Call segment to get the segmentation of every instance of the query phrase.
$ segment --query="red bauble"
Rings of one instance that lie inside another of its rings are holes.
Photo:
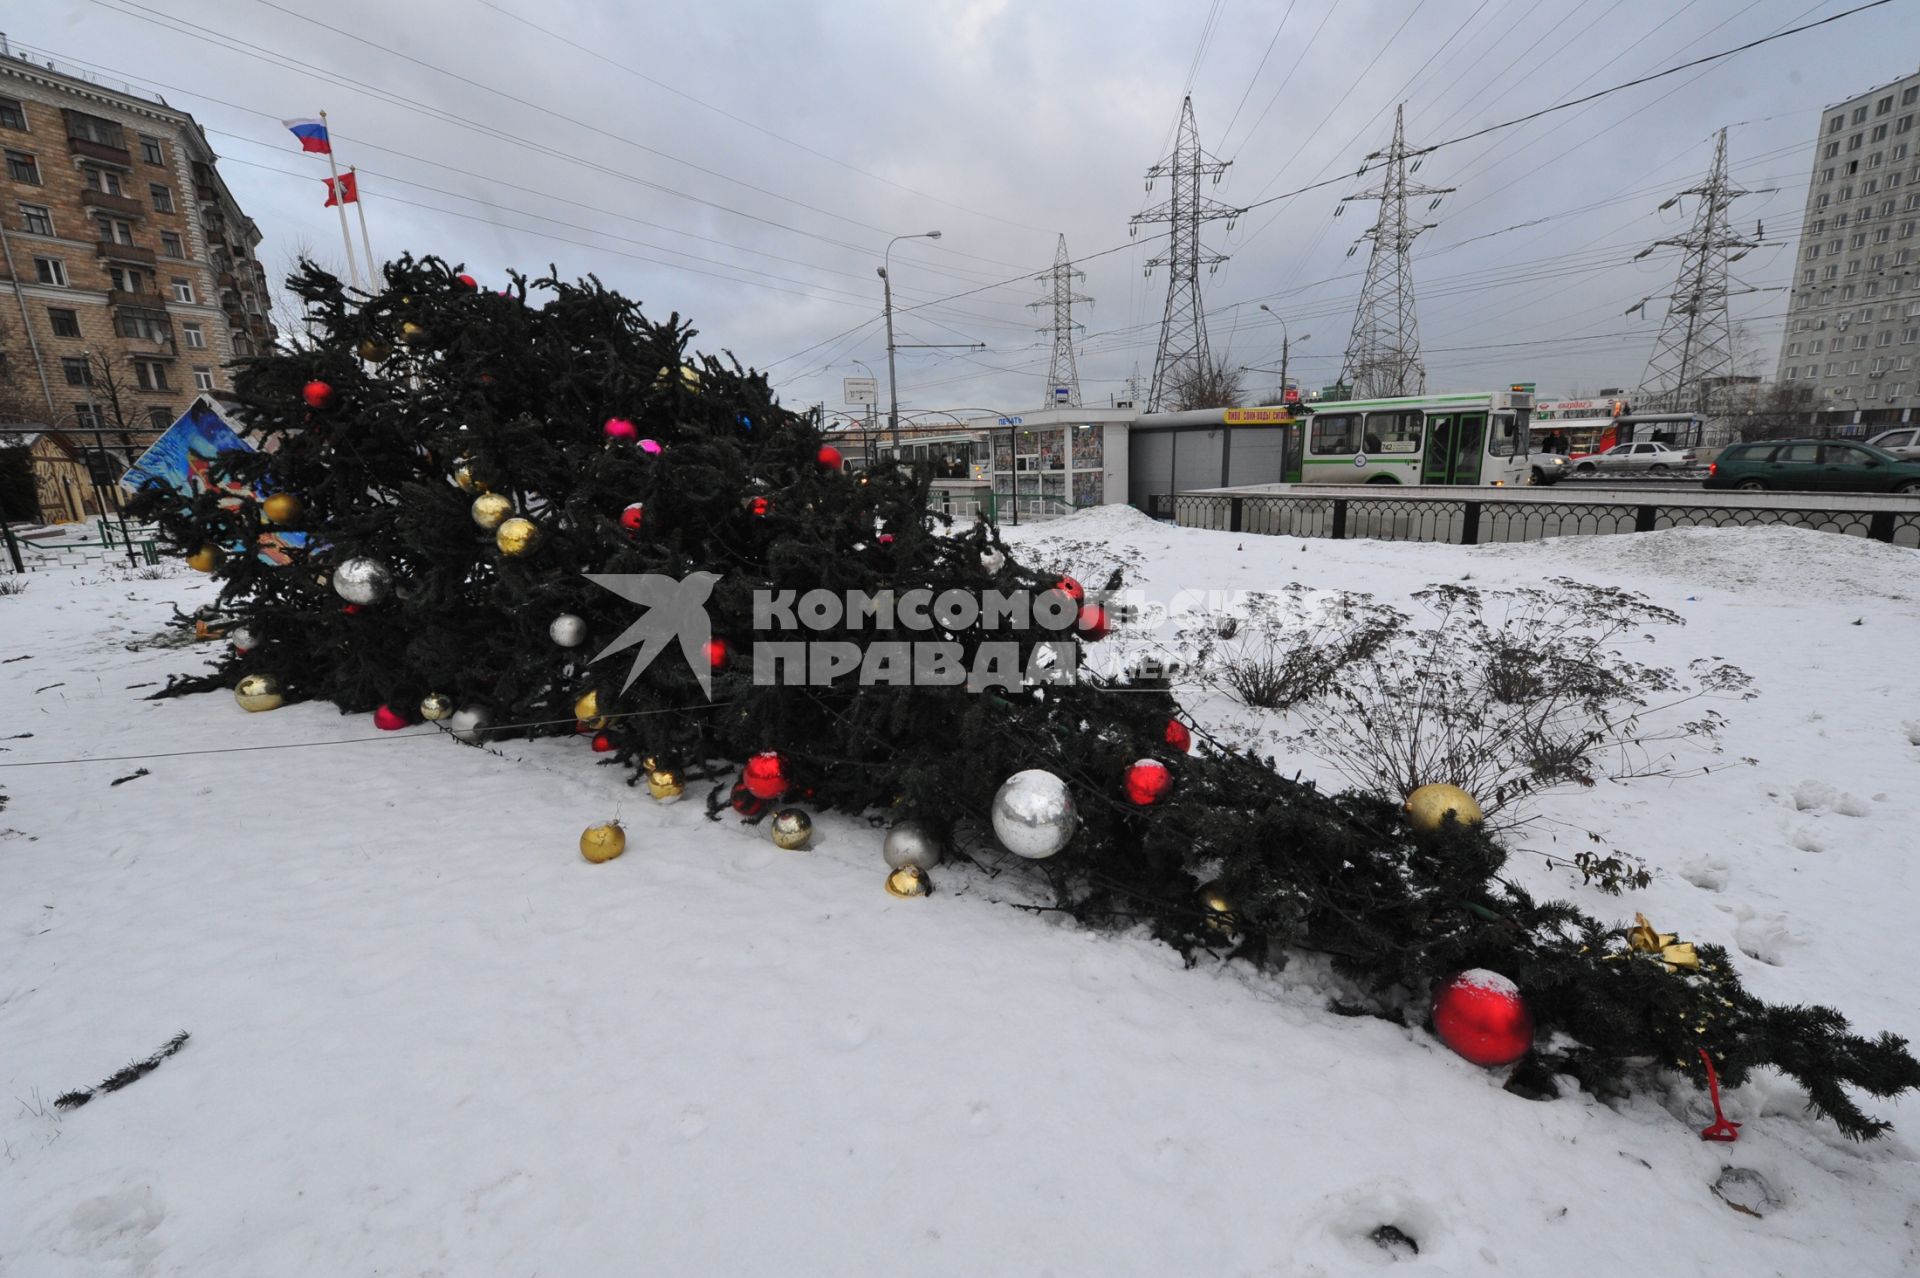
[[[638,427],[631,420],[613,417],[606,420],[603,426],[603,432],[606,437],[613,440],[630,441],[638,438]]]
[[[476,291],[478,286],[477,281],[474,277],[469,274],[462,273],[456,276],[457,282],[465,289],[469,291]]]
[[[381,704],[374,713],[374,723],[377,728],[384,731],[400,730],[408,725],[407,717],[385,704]]]
[[[1172,790],[1173,775],[1166,765],[1155,759],[1143,758],[1128,766],[1124,779],[1124,787],[1129,801],[1138,806],[1150,806],[1160,801]]]
[[[1083,639],[1089,642],[1094,642],[1104,639],[1110,632],[1108,617],[1103,608],[1095,603],[1081,607],[1078,618],[1077,627]]]
[[[1078,581],[1070,576],[1063,575],[1057,582],[1054,588],[1060,591],[1076,603],[1082,602],[1085,597],[1085,590]]]
[[[357,616],[361,614],[365,611],[365,606],[357,603],[347,603],[342,606],[342,613],[349,616]]]
[[[743,781],[733,786],[730,797],[731,806],[737,812],[745,816],[757,816],[765,810],[768,801],[753,796]]]
[[[755,496],[748,501],[747,509],[750,514],[757,517],[764,517],[770,513],[772,502],[767,496]]]
[[[624,508],[619,518],[621,525],[630,532],[637,532],[641,529],[644,518],[644,507],[642,503],[636,502]]]
[[[709,640],[706,646],[706,654],[712,670],[717,671],[725,667],[731,658],[731,646],[726,639],[717,637]]]
[[[304,400],[311,409],[320,410],[327,408],[333,400],[334,390],[330,384],[321,380],[313,380],[306,383],[303,389]]]
[[[893,544],[895,538],[893,534],[884,532],[877,535],[876,542],[879,545],[885,546]]]
[[[1177,719],[1169,719],[1164,734],[1165,743],[1183,753],[1190,752],[1192,744],[1191,730]]]
[[[817,462],[823,467],[833,470],[841,469],[843,462],[843,457],[838,449],[830,445],[823,445],[817,452]]]
[[[1508,977],[1483,969],[1469,969],[1452,977],[1433,992],[1432,1019],[1434,1030],[1444,1043],[1468,1061],[1487,1067],[1500,1067],[1516,1063],[1532,1048],[1534,1021],[1517,986]]]
[[[782,797],[791,785],[785,773],[784,761],[778,753],[769,751],[754,755],[747,761],[743,775],[743,784],[754,797],[765,800],[773,800]]]
[[[602,753],[614,750],[614,743],[611,737],[605,733],[599,733],[594,736],[591,744],[594,752]]]

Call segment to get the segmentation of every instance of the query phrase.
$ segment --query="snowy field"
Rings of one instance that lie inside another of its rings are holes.
[[[944,866],[932,899],[887,897],[877,832],[852,818],[821,817],[813,851],[779,852],[763,830],[707,821],[696,798],[661,807],[593,763],[585,738],[469,749],[304,705],[249,717],[226,696],[141,700],[200,654],[153,644],[173,606],[212,598],[205,578],[134,579],[97,572],[44,572],[0,604],[0,1273],[40,1275],[1021,1275],[1670,1274],[1889,1275],[1920,1271],[1920,1100],[1868,1104],[1897,1130],[1862,1146],[1806,1115],[1797,1089],[1769,1076],[1728,1096],[1738,1144],[1703,1144],[1707,1100],[1685,1084],[1622,1102],[1521,1100],[1421,1031],[1326,1011],[1335,983],[1311,961],[1275,977],[1180,958],[1141,936],[1096,934],[1007,907],[1005,883]],[[1726,945],[1761,998],[1834,1003],[1862,1029],[1920,1037],[1920,870],[1920,553],[1799,530],[1690,531],[1478,548],[1260,538],[1169,528],[1117,509],[1018,531],[1027,557],[1079,573],[1128,557],[1147,593],[1307,585],[1366,589],[1393,603],[1431,581],[1529,585],[1559,573],[1636,588],[1689,619],[1655,648],[1662,662],[1717,655],[1755,675],[1761,697],[1730,706],[1724,757],[1711,775],[1550,797],[1516,843],[1572,853],[1592,830],[1650,862],[1653,886],[1614,900],[1523,852],[1512,869],[1529,886],[1626,923],[1640,909],[1662,929]],[[151,1075],[68,1113],[51,1104],[184,1031],[192,1040]],[[581,827],[617,813],[629,830],[626,856],[592,867],[575,850]],[[1734,1210],[1710,1188],[1729,1164],[1764,1179],[1759,1217]],[[1388,1224],[1419,1248],[1375,1242]]]

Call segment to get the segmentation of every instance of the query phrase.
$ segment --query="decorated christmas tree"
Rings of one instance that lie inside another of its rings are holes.
[[[1591,1089],[1621,1091],[1652,1068],[1738,1083],[1757,1067],[1782,1069],[1850,1136],[1882,1131],[1853,1093],[1888,1097],[1920,1083],[1920,1067],[1897,1037],[1855,1035],[1835,1010],[1767,1005],[1744,990],[1724,951],[1537,900],[1502,876],[1507,852],[1480,827],[1471,798],[1439,787],[1402,801],[1323,791],[1205,738],[1158,679],[1092,676],[1076,658],[1105,634],[1107,581],[1089,592],[1061,570],[1020,563],[987,524],[956,533],[926,511],[927,476],[900,467],[848,472],[814,420],[781,408],[765,379],[728,356],[697,355],[678,315],[659,323],[595,281],[516,280],[497,294],[432,259],[389,264],[381,291],[359,295],[312,266],[289,282],[311,317],[312,348],[252,360],[237,379],[238,414],[261,451],[223,454],[214,467],[227,486],[188,498],[155,485],[140,500],[175,548],[223,578],[222,608],[236,620],[234,651],[209,675],[178,679],[163,695],[231,688],[249,709],[314,699],[396,730],[432,722],[469,745],[515,736],[582,735],[583,752],[664,800],[701,785],[715,819],[763,820],[783,803],[866,816],[897,893],[925,892],[940,856],[1031,868],[1056,907],[1094,926],[1143,926],[1190,957],[1210,951],[1265,965],[1315,951],[1371,995],[1365,1010],[1432,1025],[1463,1056],[1512,1071],[1514,1090],[1545,1096],[1566,1076]],[[590,860],[619,854],[617,831],[582,840]],[[781,812],[775,837],[804,840],[805,816]]]

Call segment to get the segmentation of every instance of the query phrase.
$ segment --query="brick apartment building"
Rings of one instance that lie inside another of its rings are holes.
[[[261,232],[237,205],[217,171],[215,154],[194,118],[130,87],[107,85],[0,43],[0,276],[0,415],[54,430],[79,454],[104,446],[120,460],[131,460],[200,393],[227,389],[231,361],[268,350],[273,341],[266,274],[254,254]]]

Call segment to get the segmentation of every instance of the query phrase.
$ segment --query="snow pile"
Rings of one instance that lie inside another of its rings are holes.
[[[887,897],[878,830],[822,815],[811,852],[779,852],[761,830],[707,821],[696,799],[660,806],[592,763],[585,738],[474,749],[369,727],[312,704],[247,717],[226,698],[141,699],[193,654],[141,642],[212,592],[206,579],[110,581],[50,572],[0,604],[0,765],[91,757],[99,762],[0,771],[0,1085],[0,1274],[668,1273],[1345,1275],[1408,1261],[1407,1273],[1605,1273],[1649,1263],[1676,1273],[1890,1274],[1912,1270],[1918,1101],[1879,1106],[1901,1130],[1859,1146],[1805,1115],[1798,1089],[1765,1079],[1725,1098],[1740,1143],[1703,1145],[1707,1098],[1685,1085],[1627,1100],[1523,1101],[1418,1030],[1329,1010],[1342,985],[1311,957],[1272,977],[1230,963],[1190,969],[1147,937],[1094,934],[1016,909],[1020,884],[945,865],[929,900]],[[1660,661],[1714,653],[1751,671],[1763,696],[1731,708],[1726,755],[1707,777],[1554,796],[1514,842],[1520,879],[1599,914],[1729,946],[1762,997],[1832,1001],[1864,1028],[1920,1036],[1912,833],[1920,819],[1920,693],[1904,654],[1920,620],[1912,553],[1795,530],[1694,531],[1479,549],[1247,537],[1174,529],[1110,507],[1009,534],[1027,550],[1101,542],[1145,589],[1360,588],[1393,602],[1433,580],[1531,585],[1549,569],[1643,590],[1691,623],[1654,641]],[[1607,847],[1647,857],[1655,884],[1616,900],[1525,851]],[[184,1029],[192,1038],[148,1075],[64,1114],[51,1101],[149,1055]],[[627,826],[627,854],[592,867],[575,850],[581,828],[616,814]]]

